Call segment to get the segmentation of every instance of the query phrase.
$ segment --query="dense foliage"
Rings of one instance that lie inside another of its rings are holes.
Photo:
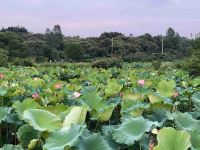
[[[193,52],[191,57],[184,62],[184,66],[188,72],[189,72],[191,76],[200,76],[200,38],[199,38],[195,40],[193,47]]]
[[[187,150],[189,149],[196,150],[200,149],[200,82],[200,78],[191,78],[187,72],[175,68],[173,64],[161,64],[159,69],[155,70],[151,63],[138,63],[128,64],[124,63],[122,68],[115,67],[106,69],[91,68],[88,64],[65,64],[64,68],[52,66],[43,68],[42,65],[34,67],[20,67],[0,68],[0,144],[1,150],[20,150],[24,149],[35,150],[95,150],[126,150],[130,149],[155,150]],[[159,70],[165,65],[165,71]]]
[[[187,56],[191,53],[190,51],[193,40],[189,40],[188,38],[182,37],[171,28],[168,29],[165,36],[163,36],[164,49],[164,53],[165,54],[161,55],[162,43],[162,35],[154,36],[147,33],[143,35],[139,36],[135,36],[131,35],[127,36],[121,33],[115,32],[107,32],[103,33],[98,37],[90,37],[86,38],[76,37],[65,37],[62,33],[60,25],[55,25],[53,29],[47,29],[45,34],[36,34],[29,32],[26,28],[22,27],[10,27],[0,30],[0,48],[6,50],[11,61],[18,57],[23,58],[25,57],[32,60],[37,62],[50,61],[50,60],[55,61],[68,60],[82,61],[90,59],[94,59],[98,57],[121,57],[121,59],[128,62],[139,61],[150,61],[158,59],[161,60],[173,60],[181,58]]]

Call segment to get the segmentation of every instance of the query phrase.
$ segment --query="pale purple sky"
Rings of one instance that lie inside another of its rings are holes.
[[[192,33],[200,32],[200,0],[1,0],[0,5],[0,28],[4,26],[5,27],[18,25],[27,27],[31,32],[44,32],[47,27],[52,28],[56,24],[61,25],[63,33],[70,36],[79,35],[84,37],[89,36],[98,36],[105,31],[116,31],[121,32],[127,35],[131,34],[136,35],[140,35],[148,32],[154,35],[161,34],[165,34],[167,28],[171,27],[184,36],[188,36]]]

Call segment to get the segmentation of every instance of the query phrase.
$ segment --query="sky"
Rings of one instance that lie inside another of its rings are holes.
[[[194,34],[200,31],[200,0],[1,0],[0,7],[0,28],[19,25],[20,26],[24,26],[30,31],[36,33],[44,33],[47,27],[50,28],[57,24],[61,26],[63,34],[67,36],[74,36],[78,35],[82,37],[98,36],[103,32],[110,32],[112,31],[121,32],[127,35],[131,34],[134,35],[141,35],[145,33],[149,33],[154,35],[165,34],[168,27],[174,28],[180,35],[189,37],[192,33]]]

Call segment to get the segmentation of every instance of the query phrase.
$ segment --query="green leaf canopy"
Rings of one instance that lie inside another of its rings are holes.
[[[0,107],[0,124],[2,120],[3,121],[6,119],[8,111],[8,108],[6,107]]]
[[[111,96],[119,93],[122,87],[120,84],[119,85],[115,79],[111,79],[107,81],[107,86],[105,88],[105,92],[107,96]]]
[[[190,140],[190,136],[187,132],[183,131],[178,131],[173,128],[169,127],[170,128],[164,128],[160,130],[158,136],[157,135],[158,145],[153,149],[156,150],[187,150],[191,145]]]
[[[79,138],[83,133],[85,129],[83,126],[77,125],[72,125],[69,129],[64,132],[60,130],[56,130],[50,134],[50,135],[46,140],[46,142],[44,146],[42,147],[46,150],[64,150],[66,147],[70,147],[75,146]]]
[[[79,142],[78,141],[77,146],[76,150],[91,150],[89,149],[94,150],[112,150],[109,146],[108,144],[102,136],[98,133],[93,133],[95,134],[92,134],[88,136],[84,137],[86,136],[81,136]]]
[[[193,94],[192,98],[192,102],[193,101],[195,106],[199,109],[200,109],[200,92]]]
[[[50,132],[56,129],[57,129],[61,128],[62,124],[61,118],[56,115],[44,110],[38,109],[29,109],[25,111],[24,110],[23,116],[25,120],[26,121],[35,129],[41,131],[48,131]]]
[[[36,102],[32,99],[28,99],[24,100],[21,104],[21,102],[17,101],[13,104],[13,108],[15,108],[15,110],[18,114],[21,119],[23,119],[23,112],[28,109],[39,109],[41,106]]]
[[[35,129],[34,131],[34,128],[27,124],[26,124],[22,126],[18,129],[17,135],[18,139],[23,147],[26,148],[27,148],[31,140],[39,138],[38,137],[38,133]]]
[[[200,131],[200,120],[197,120],[193,118],[192,117],[191,115],[187,113],[175,112],[171,114],[168,114],[168,119],[171,120],[175,120],[175,123],[178,128],[183,130],[190,131]]]
[[[6,95],[7,94],[7,90],[6,90],[2,88],[0,88],[0,96],[2,96],[2,97]]]
[[[23,148],[17,145],[7,144],[6,144],[1,148],[0,149],[1,150],[23,150]]]
[[[192,149],[193,150],[199,150],[200,148],[200,133],[195,131],[191,132],[190,133],[191,137]]]
[[[113,130],[113,134],[112,132],[113,137],[116,141],[117,142],[121,144],[132,145],[137,141],[141,140],[141,139],[145,132],[146,132],[150,131],[153,124],[156,124],[152,122],[143,118],[144,117],[139,117],[137,118],[129,118],[125,119],[122,125],[118,126],[118,128]]]
[[[161,80],[158,84],[157,88],[157,92],[162,96],[167,97],[171,97],[173,95],[174,89],[176,86],[175,81],[171,80],[172,81]]]
[[[62,125],[64,127],[61,129],[68,129],[71,125],[72,124],[84,124],[85,122],[86,115],[88,110],[88,107],[84,106],[76,106],[74,107],[73,107],[67,116],[66,116],[64,121]]]

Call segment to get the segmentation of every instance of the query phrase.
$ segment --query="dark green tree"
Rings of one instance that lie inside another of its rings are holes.
[[[165,42],[165,47],[168,51],[172,51],[176,52],[174,51],[179,51],[180,41],[180,35],[177,33],[176,33],[174,29],[170,28],[169,28],[166,33]]]
[[[51,30],[47,28],[46,31],[45,35],[46,37],[46,44],[58,50],[64,50],[64,42],[63,38],[64,38],[63,34],[62,34],[60,25],[55,25],[52,31]]]
[[[193,52],[191,56],[188,60],[185,61],[185,66],[188,71],[189,71],[190,75],[195,76],[200,76],[200,38],[199,38],[195,40],[193,46]]]
[[[2,28],[2,30],[0,30],[0,32],[14,32],[18,34],[23,33],[23,34],[27,34],[28,32],[28,31],[25,27],[19,26],[13,26],[6,28]]]
[[[1,48],[0,49],[0,67],[5,66],[7,64],[8,58],[8,52],[5,50]]]
[[[26,45],[25,47],[24,41],[22,37],[13,32],[0,32],[0,47],[8,51],[8,52],[9,57],[24,57],[25,55]]]
[[[68,59],[77,60],[82,60],[84,56],[84,50],[81,46],[79,42],[69,42],[71,43],[65,42],[65,52]]]

